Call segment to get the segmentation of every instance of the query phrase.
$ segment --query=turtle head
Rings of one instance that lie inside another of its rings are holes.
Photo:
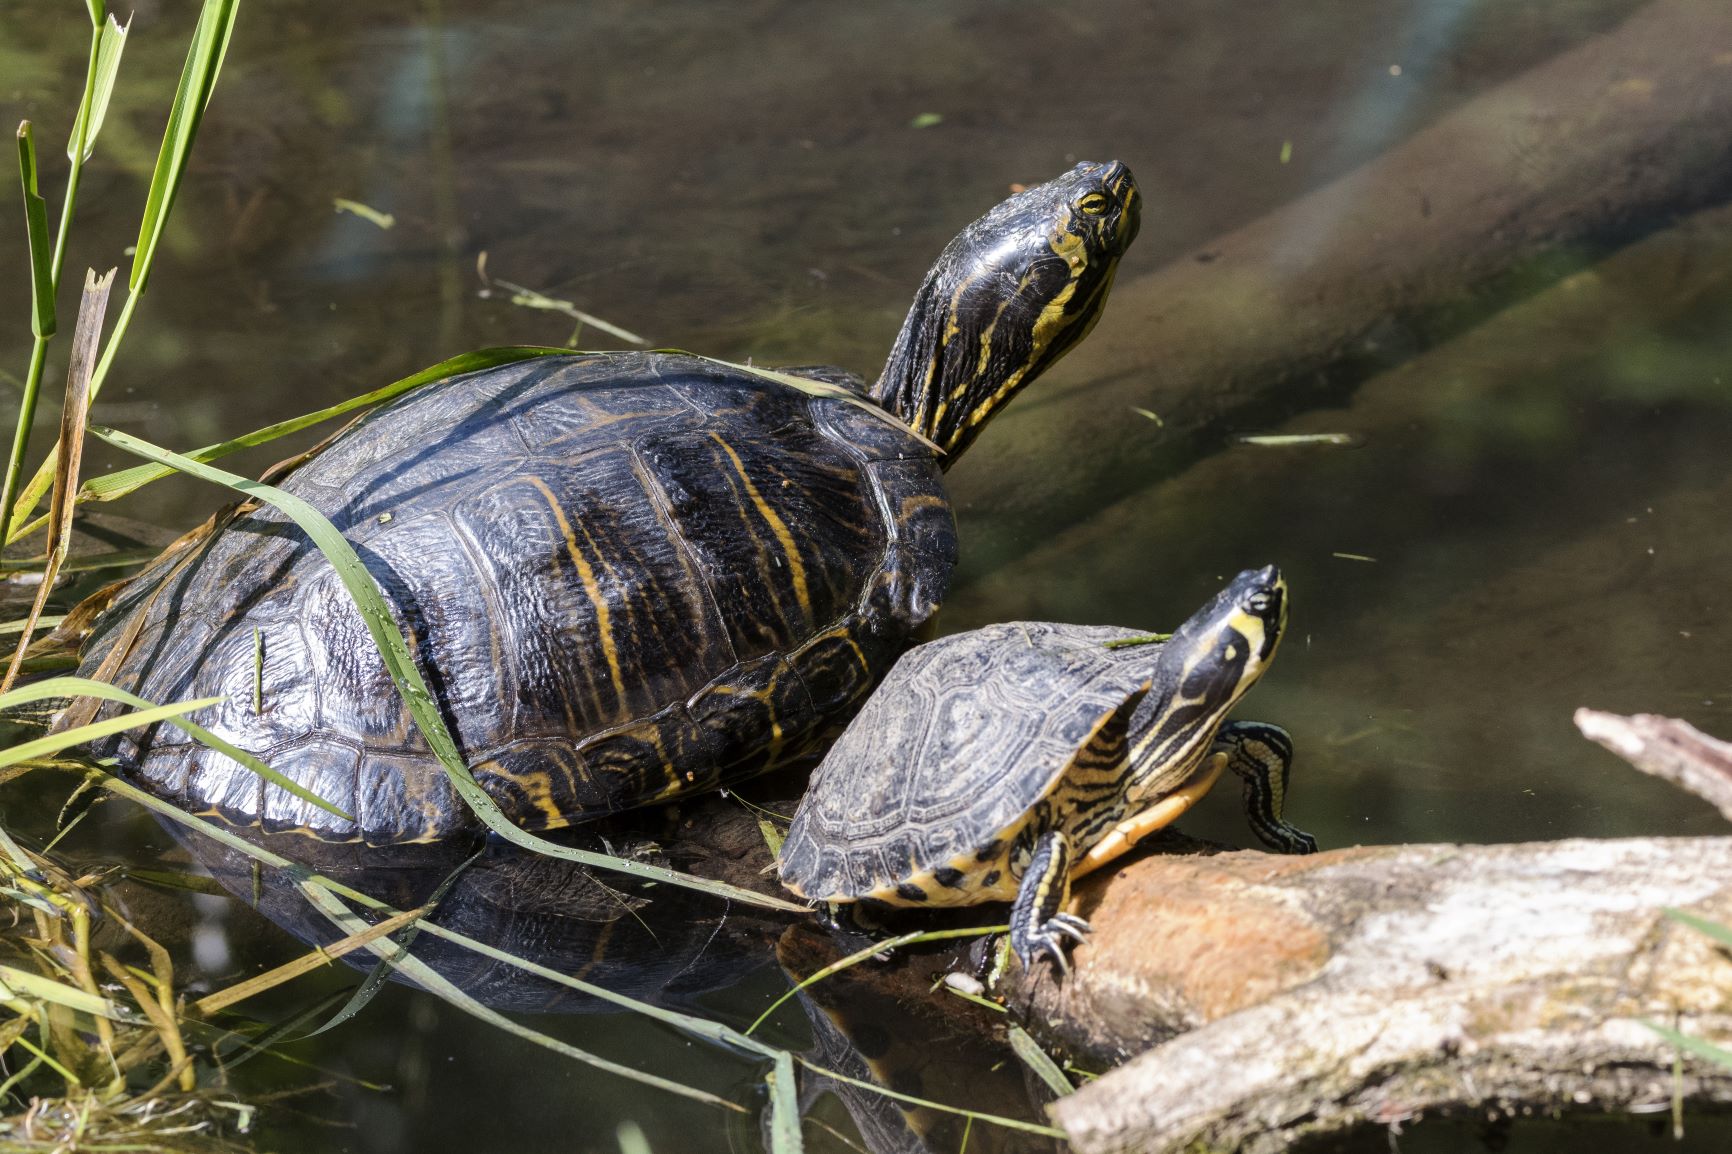
[[[1133,792],[1177,787],[1207,751],[1225,715],[1268,668],[1286,623],[1287,585],[1276,566],[1244,571],[1182,625],[1161,648],[1152,678],[1152,688],[1132,718],[1130,759]]]
[[[1058,178],[1015,194],[969,226],[947,246],[923,283],[871,397],[945,451],[944,467],[953,464],[992,414],[1085,336],[1101,314],[1119,259],[1138,231],[1140,196],[1128,167],[1116,162],[1079,164]]]

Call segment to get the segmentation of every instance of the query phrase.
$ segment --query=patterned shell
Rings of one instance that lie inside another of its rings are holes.
[[[516,822],[537,830],[715,785],[802,755],[843,721],[943,599],[955,555],[954,523],[932,450],[885,417],[837,396],[815,396],[698,357],[629,353],[539,359],[431,384],[361,419],[280,483],[332,517],[384,588],[475,776]],[[98,621],[80,669],[162,702],[221,693],[227,700],[192,717],[357,818],[347,824],[162,725],[102,748],[154,789],[191,809],[330,839],[389,843],[434,839],[475,824],[406,712],[345,589],[307,537],[272,507],[243,507],[152,564]]]
[[[1010,831],[1054,786],[1095,727],[1143,684],[1153,664],[1154,645],[1109,649],[1106,642],[1140,635],[1125,628],[1013,621],[958,634],[916,647],[904,655],[823,760],[790,828],[779,860],[783,883],[810,900],[858,898],[941,869],[959,857],[977,854]]]

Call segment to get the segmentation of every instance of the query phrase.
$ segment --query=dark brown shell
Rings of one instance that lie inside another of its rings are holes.
[[[814,396],[717,363],[678,354],[603,354],[540,359],[438,382],[368,415],[280,483],[330,516],[383,587],[474,774],[516,823],[541,829],[720,784],[801,755],[848,716],[942,600],[955,556],[954,524],[932,450],[885,417],[840,397]],[[96,624],[81,669],[159,703],[221,693],[228,700],[192,718],[357,817],[351,825],[307,804],[166,725],[124,736],[106,750],[154,789],[194,810],[330,838],[384,843],[438,838],[475,822],[413,726],[338,576],[295,525],[268,506],[243,510],[146,571]]]

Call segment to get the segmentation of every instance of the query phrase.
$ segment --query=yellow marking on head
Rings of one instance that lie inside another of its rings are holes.
[[[588,599],[595,610],[597,626],[612,682],[618,701],[623,704],[625,693],[616,643],[612,632],[609,606],[597,580],[593,568],[578,545],[575,533],[555,495],[549,487],[537,477],[531,476],[527,480],[543,494],[566,542],[568,551]]]
[[[813,618],[806,573],[795,542],[784,521],[764,499],[746,471],[740,458],[720,434],[711,431],[711,436],[727,455],[754,505],[776,538],[789,564],[792,583],[805,622],[810,623]]]
[[[998,324],[1009,306],[1029,287],[1033,272],[1026,272],[1020,280],[1016,290],[1002,299],[998,304],[992,320],[981,333],[979,340],[979,354],[973,378],[966,378],[957,384],[947,400],[962,400],[976,381],[985,375],[988,369],[993,348],[992,341]]]
[[[1073,880],[1079,878],[1124,854],[1151,833],[1170,824],[1187,811],[1210,790],[1226,768],[1228,759],[1224,752],[1212,755],[1198,774],[1184,786],[1114,826],[1072,866],[1070,875]]]
[[[1031,369],[1040,362],[1048,346],[1070,326],[1064,312],[1073,297],[1081,275],[1088,263],[1085,244],[1082,237],[1061,226],[1050,243],[1052,250],[1065,261],[1070,271],[1069,280],[1042,309],[1031,329],[1032,341],[1028,357],[994,392],[971,410],[964,427],[971,428],[987,420],[1020,385]],[[1110,275],[1102,286],[1103,290],[1111,283]],[[1091,326],[1098,312],[1087,319]]]
[[[1158,721],[1131,748],[1128,760],[1133,767],[1149,764],[1151,748],[1163,743],[1183,744],[1206,732],[1212,733],[1216,724],[1258,678],[1268,663],[1268,659],[1253,661],[1262,648],[1266,627],[1260,617],[1242,610],[1235,610],[1225,624],[1198,637],[1177,679],[1181,685],[1198,665],[1214,658],[1215,646],[1222,630],[1231,630],[1249,648],[1238,682],[1203,719],[1172,731]],[[1187,707],[1205,704],[1204,699],[1174,696],[1165,715],[1170,716]],[[1236,646],[1230,642],[1224,653],[1228,660],[1234,659]],[[1153,759],[1156,764],[1170,756],[1170,751],[1163,751]]]
[[[960,309],[959,303],[965,291],[979,279],[981,273],[977,271],[961,279],[952,295],[945,314],[946,318],[945,327],[940,340],[940,347],[947,345],[949,341],[961,332],[957,320]]]
[[[1260,616],[1240,610],[1234,613],[1226,626],[1239,634],[1248,644],[1253,655],[1261,651],[1266,634],[1265,622]]]

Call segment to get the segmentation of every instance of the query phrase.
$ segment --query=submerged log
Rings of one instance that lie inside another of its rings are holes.
[[[1139,1055],[1051,1108],[1079,1151],[1281,1150],[1298,1137],[1439,1114],[1519,1115],[1577,1110],[1613,1112],[1665,1110],[1675,1094],[1695,1103],[1732,1104],[1732,1071],[1686,1055],[1675,1076],[1676,1049],[1647,1026],[1650,1021],[1711,1038],[1732,1033],[1732,961],[1704,935],[1665,917],[1676,906],[1717,921],[1732,921],[1732,838],[1573,841],[1495,846],[1424,845],[1357,848],[1295,859],[1252,853],[1148,857],[1080,886],[1077,909],[1096,926],[1067,981],[1057,984],[1046,968],[1008,977],[1012,1004],[1053,1043],[1102,1063]]]
[[[1732,187],[1732,53],[1732,5],[1686,0],[1653,0],[1618,27],[1467,103],[1360,169],[1152,273],[1119,281],[1106,323],[1072,354],[1059,381],[1010,409],[954,476],[971,558],[986,570],[1075,520],[1077,510],[1099,506],[1173,474],[1215,446],[1219,432],[1339,401],[1367,377],[1468,326],[1591,258],[1668,224],[1674,214],[1723,201]],[[1001,485],[1005,461],[1047,462],[1040,485]],[[1136,408],[1159,414],[1161,425],[1134,415]]]

